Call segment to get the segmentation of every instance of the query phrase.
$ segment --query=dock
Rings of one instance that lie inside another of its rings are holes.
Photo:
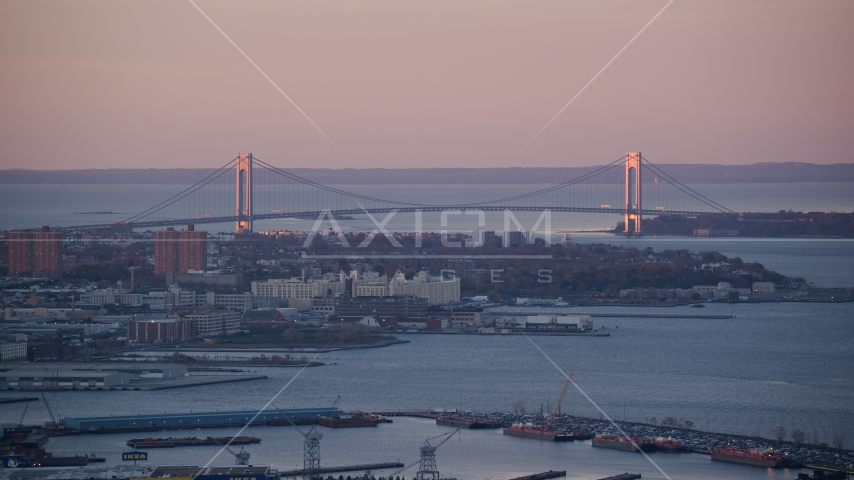
[[[53,384],[40,387],[28,387],[24,390],[33,391],[76,390],[94,391],[111,390],[127,390],[142,391],[189,387],[204,385],[264,379],[269,377],[265,375],[254,375],[197,375],[164,380],[143,381],[119,385],[101,386],[58,386]],[[22,388],[16,387],[3,387],[4,390],[23,390]],[[26,401],[24,400],[12,400],[15,401]],[[38,399],[28,399],[27,401]]]
[[[646,318],[669,319],[727,319],[734,318],[734,315],[724,314],[651,314],[640,314],[636,313],[632,314],[614,313],[592,313],[589,315],[593,318]]]
[[[389,462],[387,463],[380,463],[330,467],[323,467],[311,470],[310,472],[304,469],[283,471],[279,471],[280,477],[295,476],[304,475],[309,473],[314,474],[354,471],[376,470],[396,468],[403,468],[405,465],[399,462]]]
[[[322,416],[339,417],[343,412],[333,406],[312,407],[284,409],[203,411],[124,414],[72,417],[64,417],[60,422],[68,429],[85,433],[114,433],[152,431],[167,429],[197,428],[204,427],[223,427],[253,425],[289,425],[288,418],[297,423],[307,419],[315,420]]]
[[[549,470],[549,471],[536,474],[513,478],[509,480],[545,480],[554,478],[565,477],[566,475],[566,471],[553,471]]]
[[[643,318],[666,319],[724,319],[735,318],[730,314],[693,314],[687,313],[683,314],[679,313],[675,314],[643,313],[609,313],[595,312],[586,314],[593,318]],[[564,310],[556,310],[541,309],[525,311],[516,310],[508,311],[491,311],[488,313],[492,315],[511,316],[548,315],[563,315],[569,313]]]
[[[152,390],[156,390],[187,387],[244,381],[264,379],[269,378],[265,375],[197,375],[155,382],[148,382],[127,388],[113,387],[109,387],[106,389],[115,389]]]
[[[641,474],[624,473],[619,475],[607,477],[598,480],[633,480],[642,478]]]
[[[0,404],[23,402],[35,401],[39,400],[38,397],[0,397]]]

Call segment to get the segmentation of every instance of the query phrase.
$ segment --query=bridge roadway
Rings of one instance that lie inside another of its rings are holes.
[[[298,212],[255,214],[251,215],[253,221],[283,218],[310,217],[318,218],[325,212],[329,212],[334,216],[355,215],[367,213],[414,212],[434,212],[460,210],[481,211],[530,211],[539,212],[548,211],[566,213],[602,213],[623,215],[627,213],[625,209],[585,207],[561,207],[503,206],[456,205],[443,205],[441,206],[422,206],[390,207],[359,209],[321,210]],[[231,216],[207,216],[199,218],[187,218],[130,222],[116,222],[108,224],[98,224],[58,227],[59,231],[68,231],[119,228],[127,227],[138,228],[182,225],[191,224],[224,223],[235,222],[239,220],[249,220],[248,216],[229,215]],[[651,216],[663,214],[689,216],[706,215],[711,212],[684,211],[678,210],[656,210],[642,209],[639,213],[643,215]],[[630,213],[638,213],[636,210]]]

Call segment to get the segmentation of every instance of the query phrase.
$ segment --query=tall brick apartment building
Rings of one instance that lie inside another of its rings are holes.
[[[39,231],[21,230],[9,232],[8,258],[9,276],[28,276],[54,278],[61,277],[62,272],[61,265],[61,250],[63,238],[62,232],[50,231],[49,226],[43,226]]]
[[[183,274],[191,270],[205,270],[207,265],[207,233],[203,231],[194,231],[194,225],[190,224],[186,230],[178,231],[171,227],[164,230],[154,232],[154,275]]]

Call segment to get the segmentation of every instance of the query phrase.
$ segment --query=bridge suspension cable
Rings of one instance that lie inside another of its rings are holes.
[[[259,164],[264,168],[272,172],[304,184],[312,186],[333,193],[340,194],[354,198],[390,204],[394,204],[412,206],[425,206],[424,204],[410,203],[376,198],[358,194],[342,190],[315,182],[296,175],[283,170],[259,159],[253,156],[253,161]]]
[[[474,206],[492,204],[528,198],[545,193],[547,193],[569,186],[579,183],[604,173],[622,164],[626,157],[622,157],[610,163],[584,175],[568,181],[532,192],[515,196],[484,202],[475,203],[469,205]]]
[[[195,183],[159,203],[116,224],[79,226],[73,228],[101,228],[124,223],[139,227],[174,225],[184,223],[222,223],[246,218],[261,220],[292,217],[315,216],[318,212],[327,211],[345,214],[403,211],[436,211],[446,209],[481,209],[485,210],[514,209],[525,211],[536,209],[569,212],[625,213],[627,207],[621,206],[629,194],[629,169],[627,155],[600,167],[590,167],[590,171],[575,178],[529,192],[485,201],[468,198],[454,205],[441,193],[431,194],[429,199],[416,197],[408,201],[391,200],[345,190],[302,177],[257,158],[251,157],[261,171],[273,173],[253,177],[256,189],[253,209],[248,214],[234,211],[229,199],[242,187],[239,171],[237,187],[222,178],[240,162],[240,157],[236,157]],[[678,215],[691,215],[732,211],[680,182],[644,157],[637,174],[642,169],[657,176],[654,182],[646,181],[643,196],[645,205],[656,205],[654,210],[638,211],[638,215],[666,212]],[[253,180],[248,180],[250,200]],[[640,193],[640,184],[634,186]],[[626,165],[625,176],[621,170]]]
[[[130,223],[153,214],[179,201],[212,182],[226,173],[231,166],[237,161],[236,157],[198,182],[175,195],[152,207],[125,220],[124,223]]]
[[[726,213],[732,213],[732,210],[725,207],[697,192],[666,173],[649,161],[646,157],[642,157],[645,162],[645,166],[649,168],[654,172],[664,177],[666,181],[684,193],[690,196],[704,204],[721,212]]]

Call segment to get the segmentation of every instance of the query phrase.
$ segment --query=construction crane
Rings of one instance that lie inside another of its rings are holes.
[[[43,400],[48,413],[51,419],[50,423],[45,426],[51,428],[62,428],[58,424],[55,416],[46,398],[42,392],[41,396]]]
[[[550,429],[556,420],[560,412],[561,405],[567,393],[569,387],[571,383],[573,376],[573,372],[570,372],[567,378],[560,395],[554,410],[551,415],[551,417],[547,423],[545,429]]]
[[[410,468],[417,463],[420,464],[419,469],[416,475],[416,480],[423,480],[427,479],[436,480],[440,479],[440,475],[437,467],[435,453],[437,449],[451,438],[455,434],[461,430],[459,428],[454,430],[425,440],[425,445],[420,448],[420,460],[412,463],[397,471],[391,474],[392,477],[397,475]],[[447,437],[436,445],[431,445],[429,440],[435,440],[443,437]]]

